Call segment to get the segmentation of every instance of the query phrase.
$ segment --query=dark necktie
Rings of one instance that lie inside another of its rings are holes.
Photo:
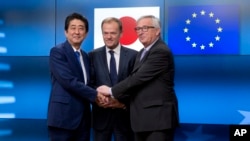
[[[77,58],[79,65],[80,65],[83,76],[83,80],[86,80],[84,78],[84,74],[82,65],[80,59],[80,52],[79,51],[75,51],[75,54]]]
[[[117,78],[118,80],[117,76],[116,63],[114,56],[114,51],[110,50],[109,52],[111,56],[110,61],[110,78],[113,86],[114,85],[117,83]]]

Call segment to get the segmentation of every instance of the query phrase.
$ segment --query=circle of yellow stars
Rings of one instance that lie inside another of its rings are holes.
[[[208,15],[205,10],[201,10],[199,15],[198,14],[194,12],[192,15],[191,19],[186,19],[185,24],[186,22],[186,26],[191,25],[192,19],[196,19],[198,16],[205,16],[209,15],[207,16],[212,20],[214,20],[215,24],[219,26],[217,28],[216,30],[217,34],[214,38],[214,40],[212,40],[208,43],[210,44],[203,44],[203,43],[199,45],[200,44],[196,44],[198,43],[194,41],[193,42],[191,36],[188,35],[189,31],[189,28],[185,27],[183,30],[186,35],[187,33],[187,36],[185,38],[186,42],[190,42],[192,47],[194,48],[199,47],[200,47],[201,50],[205,50],[206,46],[207,47],[213,48],[215,42],[219,42],[221,38],[219,35],[223,30],[223,29],[220,25],[221,20],[218,18],[214,18],[214,13],[212,12],[211,11]]]

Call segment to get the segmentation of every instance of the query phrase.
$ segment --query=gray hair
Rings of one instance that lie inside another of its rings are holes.
[[[144,15],[146,16],[142,16],[136,21],[138,22],[143,19],[144,19],[148,18],[152,20],[153,26],[156,28],[161,28],[160,22],[159,18],[156,17],[152,15]]]

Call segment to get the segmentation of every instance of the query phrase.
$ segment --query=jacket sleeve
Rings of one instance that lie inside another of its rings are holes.
[[[52,83],[58,83],[67,91],[71,94],[73,95],[77,95],[85,99],[90,101],[94,101],[96,97],[97,93],[96,90],[95,90],[88,86],[83,83],[83,81],[81,81],[74,70],[75,68],[75,66],[73,62],[61,48],[56,48],[56,47],[51,49],[49,63],[51,74]]]
[[[153,79],[157,79],[158,76],[160,76],[160,74],[167,70],[168,63],[167,65],[166,62],[167,64],[169,58],[169,54],[168,50],[162,49],[152,49],[146,57],[147,57],[143,63],[141,64],[137,64],[141,67],[135,66],[134,65],[134,69],[131,74],[131,75],[124,80],[119,83],[113,87],[112,88],[112,93],[115,98],[117,98],[121,97],[129,90],[138,86],[141,86],[153,80]],[[130,93],[128,94],[132,94],[134,93]]]

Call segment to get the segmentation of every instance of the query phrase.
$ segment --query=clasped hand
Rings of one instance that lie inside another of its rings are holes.
[[[106,86],[107,85],[103,85],[97,88],[97,93],[98,91],[96,102],[98,106],[105,108],[125,108],[125,105],[124,104],[120,102],[116,99],[112,97],[111,96],[110,91],[110,87]]]

